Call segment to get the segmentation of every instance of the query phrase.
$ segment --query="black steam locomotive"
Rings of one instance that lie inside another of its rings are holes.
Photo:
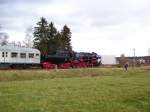
[[[56,67],[64,69],[72,68],[76,68],[91,67],[95,67],[100,65],[101,63],[100,59],[102,58],[96,53],[92,52],[92,53],[85,52],[81,52],[65,51],[60,51],[60,50],[53,53],[49,54],[48,54],[44,60],[42,62],[42,67],[45,68],[54,68]]]

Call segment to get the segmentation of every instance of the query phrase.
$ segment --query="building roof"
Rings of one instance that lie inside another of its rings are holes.
[[[36,53],[40,53],[40,51],[36,49],[32,48],[24,47],[11,45],[3,45],[5,46],[0,46],[0,51],[4,51],[11,52],[9,51],[13,52],[11,51],[16,52],[27,52]]]

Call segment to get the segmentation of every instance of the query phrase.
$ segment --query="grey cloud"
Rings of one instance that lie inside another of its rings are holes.
[[[150,17],[150,13],[149,15],[150,9],[150,2],[145,0],[144,5],[141,5],[139,2],[137,8],[135,2],[131,3],[130,4],[130,0],[122,1],[118,0],[110,0],[100,1],[94,0],[86,2],[83,0],[83,3],[82,1],[80,5],[79,3],[79,7],[82,7],[74,15],[78,16],[80,15],[84,15],[87,19],[91,20],[92,24],[90,24],[94,27],[100,27],[116,25],[121,24],[125,22],[135,22],[143,24],[143,22],[145,22],[149,21]],[[132,1],[134,0],[131,0]]]
[[[10,4],[23,3],[42,3],[49,2],[53,2],[55,0],[0,0],[0,4]]]
[[[24,32],[24,29],[29,26],[32,25],[34,26],[41,16],[44,16],[49,22],[53,21],[57,27],[61,28],[64,24],[66,24],[71,28],[73,35],[75,32],[75,36],[83,37],[83,41],[85,38],[87,39],[100,38],[109,40],[115,43],[116,42],[123,42],[120,40],[125,39],[123,40],[128,39],[132,36],[136,36],[137,31],[141,31],[140,27],[141,28],[149,27],[150,25],[150,1],[148,0],[92,0],[0,0],[0,24],[1,24],[9,31],[17,32],[19,33]],[[90,32],[94,34],[96,29],[97,33],[93,37],[86,38],[86,34]],[[70,6],[70,10],[68,7],[66,10],[62,9],[66,6]],[[64,7],[60,9],[59,5],[60,6],[61,6],[64,5]],[[136,29],[137,26],[140,29]],[[62,12],[66,11],[66,13]],[[58,10],[55,12],[53,11]]]
[[[28,9],[25,9],[25,7],[20,7],[22,8],[15,6],[13,6],[11,12],[10,9],[6,9],[2,11],[2,17],[0,19],[0,23],[2,23],[5,28],[8,29],[17,30],[22,28],[20,27],[26,27],[28,25],[35,25],[38,20],[39,20],[42,15],[39,14],[38,11],[34,10],[32,10],[30,6],[26,7]],[[58,17],[58,15],[53,14],[49,13],[49,15],[44,16],[49,22],[52,21],[57,25],[61,25],[62,26],[66,24],[70,26],[74,26],[75,28],[76,24],[78,26],[81,22],[80,23],[80,18],[70,18],[70,16],[66,17]],[[17,21],[21,21],[25,23],[24,26],[18,25]]]

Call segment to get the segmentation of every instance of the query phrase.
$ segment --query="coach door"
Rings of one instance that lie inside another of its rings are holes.
[[[2,52],[2,62],[4,63],[8,62],[8,52]]]

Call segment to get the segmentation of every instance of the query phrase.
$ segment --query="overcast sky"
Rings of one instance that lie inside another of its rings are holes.
[[[50,22],[53,21],[55,25],[59,30],[66,24],[71,28],[72,36],[72,46],[75,51],[85,51],[90,52],[94,51],[100,54],[112,54],[118,56],[123,53],[128,56],[133,56],[133,48],[137,49],[136,50],[136,55],[148,55],[148,49],[150,46],[150,0],[0,0],[0,23],[2,26],[4,31],[8,33],[11,41],[15,40],[16,41],[22,41],[25,37],[25,32],[28,27],[32,26],[34,27],[41,17],[45,17],[49,23]]]

